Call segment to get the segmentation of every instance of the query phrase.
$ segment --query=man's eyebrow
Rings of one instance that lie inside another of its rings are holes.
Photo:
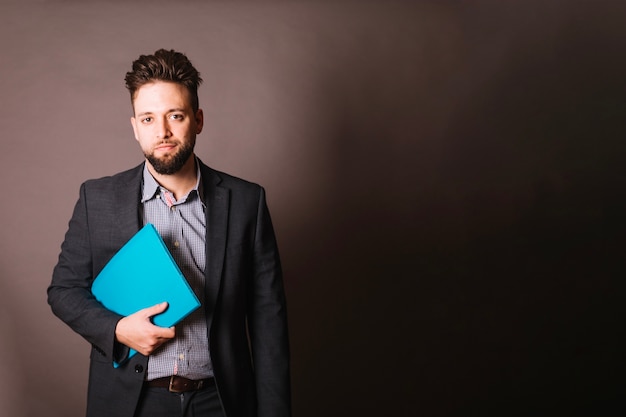
[[[186,110],[183,108],[173,108],[168,110],[164,113],[180,112],[184,112]],[[137,113],[136,116],[143,116],[155,114],[151,111],[144,111],[146,112]]]

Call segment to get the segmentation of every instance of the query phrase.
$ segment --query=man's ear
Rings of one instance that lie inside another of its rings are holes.
[[[132,126],[135,138],[137,141],[139,140],[137,131],[136,120],[134,116],[130,118],[131,126]]]
[[[203,128],[204,120],[203,110],[199,108],[195,114],[195,119],[197,126],[196,134],[202,133],[201,132]]]

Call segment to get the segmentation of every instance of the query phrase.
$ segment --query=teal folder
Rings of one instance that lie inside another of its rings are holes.
[[[161,327],[172,327],[200,306],[200,302],[189,285],[154,226],[148,223],[124,245],[105,266],[92,283],[92,293],[106,308],[123,316],[127,316],[145,308],[167,301],[169,305],[166,311],[151,318],[154,324]],[[138,352],[131,348],[128,359]],[[114,362],[114,366],[120,366]]]

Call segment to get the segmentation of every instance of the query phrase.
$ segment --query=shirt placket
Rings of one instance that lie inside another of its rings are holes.
[[[183,224],[180,207],[177,203],[172,193],[162,188],[163,199],[164,203],[168,206],[169,210],[172,234],[172,238],[170,251],[179,265],[184,265],[181,258],[181,250],[183,250]],[[175,360],[173,372],[174,375],[185,372],[187,360],[183,341],[188,339],[184,333],[185,329],[182,325],[182,337],[176,337],[174,341],[175,345]]]

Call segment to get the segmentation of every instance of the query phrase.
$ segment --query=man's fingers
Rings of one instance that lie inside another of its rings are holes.
[[[161,337],[166,339],[170,339],[174,337],[175,337],[175,327],[172,327],[168,328],[161,328],[162,330],[160,334]]]

